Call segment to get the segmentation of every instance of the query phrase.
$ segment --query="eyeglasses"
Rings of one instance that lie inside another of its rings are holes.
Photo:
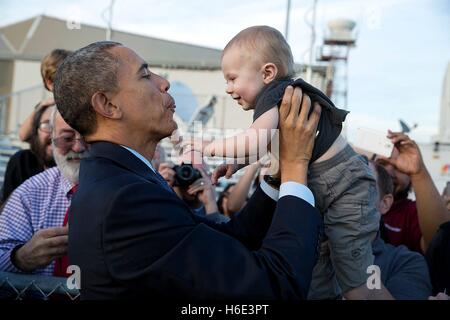
[[[52,139],[53,143],[56,147],[64,149],[68,149],[72,148],[76,141],[79,141],[81,145],[85,146],[86,144],[85,139],[84,141],[83,137],[77,138],[74,137],[76,136],[61,136],[63,137],[54,138]]]
[[[52,132],[52,128],[51,124],[47,121],[46,121],[39,123],[38,129],[41,130],[46,133],[50,133]]]

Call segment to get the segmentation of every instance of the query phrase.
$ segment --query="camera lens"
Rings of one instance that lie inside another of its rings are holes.
[[[174,167],[175,173],[175,180],[177,185],[182,186],[188,186],[194,182],[198,179],[201,178],[201,173],[190,164],[182,164],[182,165]]]
[[[183,179],[190,180],[192,177],[194,173],[193,172],[193,168],[188,166],[183,166],[180,171],[181,171],[181,176]]]

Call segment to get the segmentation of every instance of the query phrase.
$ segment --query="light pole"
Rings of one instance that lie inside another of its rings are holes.
[[[285,36],[287,42],[288,40],[289,27],[290,21],[290,15],[291,1],[289,0],[287,0],[287,10],[286,15],[285,32]]]
[[[311,22],[306,21],[309,26],[310,26],[311,34],[310,38],[309,57],[309,61],[306,76],[306,81],[310,83],[312,79],[312,68],[314,57],[314,47],[316,35],[315,31],[316,17],[317,0],[314,0],[312,9],[305,14],[307,14],[312,11],[312,17]]]
[[[106,40],[109,41],[111,40],[112,30],[112,23],[113,13],[113,9],[115,2],[115,0],[111,0],[110,3],[109,7],[108,7],[103,11],[102,15],[103,19],[107,22],[106,36]],[[108,16],[106,19],[105,14],[108,10]]]

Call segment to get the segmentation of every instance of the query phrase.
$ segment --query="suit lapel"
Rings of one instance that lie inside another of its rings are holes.
[[[143,177],[148,180],[160,183],[160,179],[158,179],[153,171],[144,163],[138,158],[129,151],[123,147],[117,144],[109,142],[103,141],[91,143],[89,152],[91,157],[97,157],[106,158],[115,162],[119,165]]]

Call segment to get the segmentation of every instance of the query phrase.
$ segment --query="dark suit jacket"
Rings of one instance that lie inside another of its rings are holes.
[[[13,191],[18,187],[26,180],[31,177],[41,172],[45,169],[43,165],[33,151],[26,149],[24,150],[19,150],[9,159],[5,173],[2,191],[2,199],[0,199],[0,202],[5,202]]]
[[[321,226],[321,219],[318,211],[302,199],[292,196],[283,197],[277,203],[258,189],[241,213],[228,223],[216,224],[193,214],[185,204],[173,193],[165,189],[152,171],[140,160],[121,146],[107,142],[97,142],[92,144],[90,151],[91,157],[81,160],[79,188],[72,201],[69,217],[69,262],[81,268],[81,299],[138,298],[151,296],[157,298],[222,299],[232,298],[269,299],[300,299],[306,297],[317,256],[318,233]]]

